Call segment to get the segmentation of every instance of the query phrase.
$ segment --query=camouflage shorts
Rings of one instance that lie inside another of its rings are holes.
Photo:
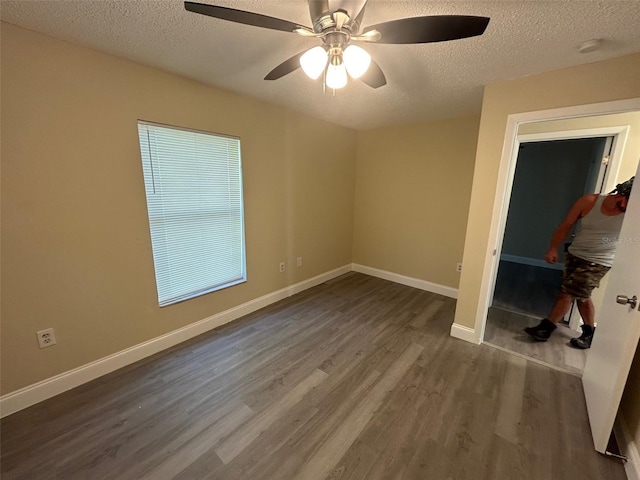
[[[561,291],[570,295],[580,300],[585,300],[590,298],[593,289],[599,286],[600,281],[603,277],[610,269],[610,267],[588,261],[568,253],[565,262],[561,287]]]

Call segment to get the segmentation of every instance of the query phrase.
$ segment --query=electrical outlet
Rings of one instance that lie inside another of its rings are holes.
[[[462,263],[457,263],[456,270],[456,271],[460,273],[462,270]]]
[[[46,329],[36,332],[40,348],[48,347],[56,344],[55,334],[53,328]]]
[[[301,267],[302,265],[302,257],[297,257],[297,267]]]
[[[285,262],[281,262],[279,265],[279,269],[280,273],[285,272],[286,268]]]

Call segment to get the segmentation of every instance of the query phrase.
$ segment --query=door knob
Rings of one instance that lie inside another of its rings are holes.
[[[624,295],[618,295],[616,298],[616,302],[619,304],[626,305],[630,305],[632,309],[635,309],[638,303],[638,299],[636,295],[630,298]]]

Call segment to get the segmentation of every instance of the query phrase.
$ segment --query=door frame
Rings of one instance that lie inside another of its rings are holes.
[[[496,246],[490,292],[490,306],[494,298],[498,268],[501,256],[511,196],[517,163],[521,145],[526,143],[546,141],[565,140],[600,137],[613,137],[614,141],[610,161],[602,179],[602,171],[606,169],[601,164],[598,179],[598,184],[603,184],[603,191],[607,192],[615,188],[615,180],[618,175],[629,131],[629,126],[612,126],[573,130],[568,130],[520,135],[516,134],[512,154],[509,160],[509,169],[499,224],[498,239]],[[577,328],[577,319],[571,328]],[[532,122],[521,122],[518,126],[524,123],[534,123]]]
[[[479,302],[477,306],[475,324],[476,343],[482,343],[484,339],[485,328],[488,311],[492,299],[493,287],[497,270],[497,252],[501,249],[504,233],[504,229],[515,169],[515,164],[512,160],[517,153],[516,144],[520,145],[517,139],[518,128],[521,124],[552,120],[587,117],[636,111],[640,111],[640,97],[615,101],[512,114],[507,117],[507,123],[499,168],[493,207],[492,217],[481,283]]]

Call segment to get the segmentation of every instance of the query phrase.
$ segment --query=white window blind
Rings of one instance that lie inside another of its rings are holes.
[[[243,282],[246,278],[240,140],[236,138],[158,125],[140,121],[138,127],[159,304],[164,306]]]

